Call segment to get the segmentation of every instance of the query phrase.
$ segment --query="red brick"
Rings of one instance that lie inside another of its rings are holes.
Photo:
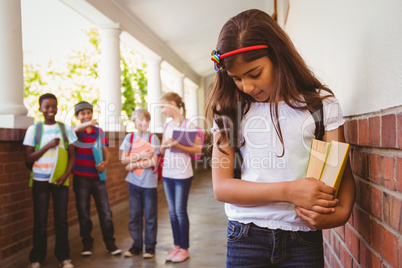
[[[402,113],[399,113],[397,116],[397,133],[398,145],[399,149],[402,149]],[[402,263],[402,260],[401,261]]]
[[[360,182],[360,184],[361,206],[366,210],[374,215],[379,218],[381,218],[382,212],[382,191],[366,183],[362,182]]]
[[[350,129],[350,120],[346,120],[344,124],[344,131],[345,141],[348,143],[350,143],[350,136],[351,138]]]
[[[351,152],[351,164],[352,172],[357,175],[366,179],[368,179],[369,173],[369,158],[368,154],[359,150],[354,148]]]
[[[374,255],[366,245],[365,243],[361,241],[360,244],[360,261],[361,267],[380,267],[381,263],[381,261],[377,258],[375,254]]]
[[[360,119],[358,122],[358,134],[359,132],[358,139],[358,145],[363,146],[367,146],[368,144],[369,136],[368,123],[368,119]]]
[[[394,190],[396,189],[395,180],[394,181],[395,175],[395,161],[394,157],[381,156],[376,154],[370,154],[370,161],[369,165],[370,175],[371,180],[376,183],[388,188],[389,189]]]
[[[335,228],[334,227],[335,232],[339,235],[342,241],[345,241],[345,226],[343,225]]]
[[[396,183],[396,187],[398,192],[402,192],[402,158],[397,158],[397,166]]]
[[[371,239],[371,220],[369,214],[361,210],[355,206],[354,207],[353,211],[354,217],[354,227],[359,234],[369,243],[370,243]]]
[[[369,145],[376,147],[379,147],[380,145],[380,117],[378,116],[370,118],[369,119]]]
[[[355,258],[358,259],[359,259],[359,240],[358,238],[350,228],[348,225],[346,225],[345,230],[345,243],[347,247]]]
[[[340,258],[341,264],[342,264],[344,268],[349,268],[353,267],[353,264],[352,257],[346,249],[345,249],[343,245],[340,249]]]
[[[372,239],[371,246],[387,261],[394,267],[398,267],[398,239],[397,237],[375,221],[373,221],[372,235]]]
[[[381,121],[381,138],[382,144],[380,145],[384,148],[395,148],[396,146],[396,119],[395,114],[390,114],[382,116]]]
[[[358,144],[358,121],[356,120],[350,120],[349,128],[350,142],[348,143],[353,144]]]
[[[384,217],[384,221],[388,224],[394,229],[399,232],[402,233],[402,201],[399,199],[395,197],[384,192],[384,197],[383,201],[384,205],[383,211]]]

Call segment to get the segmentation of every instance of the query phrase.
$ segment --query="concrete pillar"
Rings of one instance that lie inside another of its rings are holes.
[[[180,74],[182,73],[175,75],[176,79],[176,86],[175,91],[179,96],[183,98],[184,96],[184,78],[185,78],[184,74]]]
[[[33,123],[33,118],[27,116],[27,110],[23,103],[24,96],[23,73],[23,58],[22,39],[21,16],[21,5],[20,0],[0,0],[0,31],[1,35],[0,42],[0,113],[0,128],[26,128]]]
[[[147,108],[151,115],[150,131],[156,133],[163,133],[163,124],[160,106],[160,96],[162,95],[161,84],[161,57],[149,57],[145,59],[148,66],[147,74],[148,86],[148,92],[147,101],[148,105]]]
[[[119,24],[113,24],[109,25],[99,25],[101,40],[100,46],[101,50],[100,71],[100,96],[99,105],[101,109],[99,121],[100,126],[106,131],[115,132],[125,131],[121,114],[122,109],[121,98],[121,78],[120,55],[120,38],[119,38],[121,31]]]
[[[187,116],[185,116],[191,120],[191,121],[197,125],[199,124],[198,116],[198,86],[192,83],[186,83],[186,91],[188,92],[188,96],[186,96],[186,102]]]

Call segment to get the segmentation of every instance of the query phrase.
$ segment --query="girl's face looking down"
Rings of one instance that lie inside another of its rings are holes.
[[[245,62],[240,55],[234,61],[231,67],[227,69],[227,73],[233,80],[238,89],[243,92],[251,96],[255,101],[259,102],[263,102],[268,100],[272,94],[276,83],[275,74],[275,68],[270,58],[266,56],[250,62]]]
[[[180,111],[178,107],[174,104],[176,103],[172,101],[169,101],[162,99],[160,102],[162,106],[161,107],[161,111],[167,118],[173,117],[178,114],[179,115],[180,115]]]

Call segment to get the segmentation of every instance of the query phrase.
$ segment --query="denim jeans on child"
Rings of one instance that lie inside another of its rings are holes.
[[[67,212],[69,188],[65,186],[56,186],[45,181],[34,181],[32,188],[34,215],[33,240],[33,247],[30,253],[29,258],[30,262],[41,262],[45,259],[47,251],[47,220],[50,194],[52,195],[53,205],[54,227],[55,237],[55,247],[54,251],[56,258],[60,261],[70,258],[70,252],[68,236],[68,231]]]
[[[172,229],[174,241],[174,245],[179,246],[184,249],[189,249],[189,220],[187,212],[187,204],[190,188],[192,183],[193,177],[185,179],[175,179],[163,177],[165,193],[167,199]]]
[[[262,228],[255,225],[253,223],[245,224],[234,221],[229,221],[227,232],[227,268],[238,267],[245,267],[249,268],[260,267],[299,267],[320,268],[324,267],[322,232],[320,230],[307,232],[297,231],[285,231],[278,229],[274,230],[267,228]]]
[[[90,215],[90,205],[91,195],[93,196],[97,210],[104,241],[107,247],[110,245],[115,245],[114,228],[112,218],[112,212],[109,205],[108,196],[105,181],[100,181],[99,177],[89,177],[77,175],[74,175],[73,182],[73,188],[75,193],[76,203],[80,228],[80,234],[84,245],[92,246],[94,240],[91,235],[91,232],[93,227]]]
[[[139,187],[133,184],[129,183],[129,205],[130,209],[129,232],[134,242],[133,246],[137,248],[143,248],[143,215],[145,218],[145,249],[155,249],[157,233],[157,188],[147,188]]]

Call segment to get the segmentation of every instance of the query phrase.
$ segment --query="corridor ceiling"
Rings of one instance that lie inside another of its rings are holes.
[[[210,59],[210,53],[215,47],[218,35],[222,26],[228,19],[245,10],[255,8],[263,10],[269,14],[274,14],[274,0],[60,0],[91,21],[96,24],[117,23],[123,31],[122,41],[131,39],[127,35],[139,42],[137,48],[143,52],[149,49],[149,53],[157,55],[167,62],[177,70],[185,75],[198,84],[200,79],[213,74],[213,65]]]

